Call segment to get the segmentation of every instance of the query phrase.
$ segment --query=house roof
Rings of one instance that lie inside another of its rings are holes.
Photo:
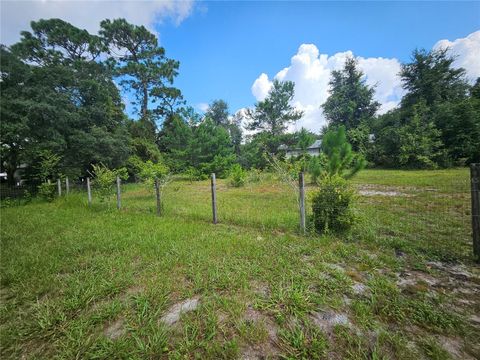
[[[321,147],[321,145],[322,141],[320,140],[316,140],[313,144],[308,147],[308,149],[316,149]]]
[[[321,146],[322,141],[320,140],[316,140],[313,144],[308,147],[307,150],[310,149],[319,149]],[[295,148],[289,148],[287,145],[283,144],[278,147],[279,150],[294,151],[298,151],[301,149]]]

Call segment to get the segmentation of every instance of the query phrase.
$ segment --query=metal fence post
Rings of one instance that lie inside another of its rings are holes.
[[[117,209],[120,209],[121,207],[121,191],[120,187],[121,185],[121,181],[119,176],[118,175],[116,179],[117,197]]]
[[[473,249],[474,255],[480,263],[480,163],[470,164],[471,195],[471,205],[472,227]]]
[[[157,177],[155,180],[156,202],[156,210],[157,216],[161,216],[161,205],[160,188],[159,183]]]
[[[88,200],[88,204],[91,205],[92,203],[92,197],[90,183],[90,179],[88,176],[86,180],[87,182],[87,190]]]
[[[62,195],[61,180],[59,179],[57,179],[57,184],[58,196],[60,197]]]
[[[216,180],[215,173],[212,173],[211,176],[211,183],[212,201],[213,224],[217,224],[217,216],[216,197]]]
[[[300,171],[299,178],[299,201],[300,221],[300,228],[302,233],[306,233],[306,228],[305,207],[305,190],[304,177],[304,173]]]

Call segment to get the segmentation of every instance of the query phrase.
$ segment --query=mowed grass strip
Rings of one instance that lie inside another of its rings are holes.
[[[152,190],[139,185],[125,185],[121,211],[115,209],[114,197],[108,205],[95,201],[91,208],[87,207],[85,193],[75,193],[51,203],[34,202],[25,206],[1,209],[1,282],[0,333],[2,358],[173,358],[254,358],[259,356],[291,358],[478,358],[479,326],[474,317],[480,308],[478,293],[480,284],[478,267],[473,264],[469,246],[468,197],[445,191],[421,192],[422,188],[433,187],[431,172],[395,172],[389,181],[390,172],[368,170],[354,180],[357,186],[404,186],[403,192],[412,196],[359,196],[357,208],[360,223],[349,236],[299,236],[295,194],[291,189],[269,178],[242,188],[231,188],[219,180],[218,192],[220,225],[212,225],[209,182],[174,181],[163,193],[163,217],[155,217],[155,199]],[[199,303],[194,309],[181,313],[178,321],[170,326],[161,320],[169,311],[193,299]],[[460,184],[468,180],[467,170],[453,170],[437,174],[438,184],[449,184],[452,178]],[[405,178],[398,184],[399,173]]]

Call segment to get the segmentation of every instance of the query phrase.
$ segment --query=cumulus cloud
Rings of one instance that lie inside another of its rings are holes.
[[[124,18],[128,21],[137,25],[143,25],[155,33],[154,24],[160,22],[169,20],[178,25],[193,12],[193,0],[178,1],[172,0],[157,1],[153,0],[138,1],[128,0],[123,1],[93,0],[78,1],[58,0],[36,1],[1,1],[1,43],[11,45],[20,39],[20,31],[30,30],[30,21],[45,18],[60,18],[92,33],[96,33],[99,29],[99,23],[105,19]]]
[[[440,40],[434,45],[434,49],[447,49],[450,54],[456,57],[456,59],[453,65],[457,67],[463,67],[466,71],[466,75],[471,82],[475,81],[480,75],[480,30],[471,34],[464,38],[457,39],[453,41],[445,40]]]
[[[293,131],[302,127],[318,132],[326,121],[320,106],[325,102],[329,95],[328,86],[332,71],[342,69],[346,59],[355,55],[350,51],[337,53],[331,56],[320,54],[319,49],[313,44],[302,44],[295,55],[291,59],[291,64],[277,73],[274,78],[283,81],[289,80],[295,82],[295,96],[293,100],[293,105],[300,110],[304,111],[304,116],[288,130]],[[365,74],[366,83],[371,86],[376,86],[376,100],[382,104],[381,112],[385,112],[396,106],[403,93],[400,80],[397,74],[400,70],[400,64],[397,59],[375,58],[367,58],[357,57],[359,67]],[[252,86],[252,93],[258,101],[264,100],[273,83],[264,72],[254,82]]]
[[[197,109],[203,112],[206,112],[208,110],[209,106],[207,103],[198,103],[196,107],[197,107]]]
[[[295,82],[295,96],[292,103],[297,109],[304,111],[304,116],[294,125],[290,127],[289,131],[299,130],[302,126],[317,133],[326,122],[321,106],[329,96],[329,88],[328,84],[333,70],[342,70],[347,57],[355,57],[358,62],[358,67],[365,75],[366,85],[375,86],[375,98],[381,105],[378,112],[382,114],[396,107],[404,95],[399,74],[401,67],[400,62],[394,58],[367,58],[356,56],[350,51],[340,52],[333,55],[321,54],[316,45],[312,44],[302,44],[295,55],[291,59],[291,65],[281,70],[271,79],[263,72],[254,82],[251,89],[252,93],[258,101],[264,100],[272,86],[273,78],[283,81],[288,80]],[[452,54],[458,56],[453,66],[466,68],[468,77],[472,81],[480,75],[480,62],[477,57],[480,52],[480,30],[464,38],[453,41],[441,40],[433,48],[447,47]]]

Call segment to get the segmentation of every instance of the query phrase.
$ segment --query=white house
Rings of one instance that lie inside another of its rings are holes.
[[[297,148],[289,148],[285,145],[281,145],[278,150],[284,150],[286,154],[286,158],[288,159],[292,157],[296,157],[302,154],[302,150]],[[316,140],[314,143],[307,148],[306,153],[310,155],[311,156],[317,156],[320,154],[321,146],[321,140]]]

